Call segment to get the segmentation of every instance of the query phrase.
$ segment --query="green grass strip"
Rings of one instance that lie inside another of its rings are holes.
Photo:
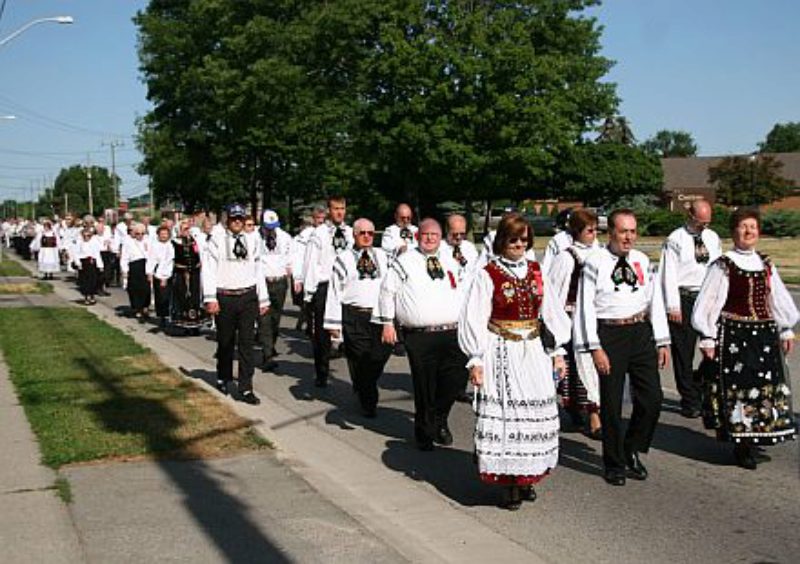
[[[12,260],[4,260],[0,262],[0,276],[29,276],[30,272],[27,270],[17,262]]]
[[[235,415],[210,395],[163,366],[154,355],[136,343],[131,337],[78,308],[29,308],[0,309],[0,345],[20,401],[39,442],[45,464],[56,467],[69,463],[102,459],[149,456],[188,457],[212,456],[243,448],[260,448],[248,435],[249,423]]]

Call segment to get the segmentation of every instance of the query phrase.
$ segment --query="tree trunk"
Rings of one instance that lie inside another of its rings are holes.
[[[489,228],[491,213],[491,208],[492,200],[487,198],[486,202],[486,206],[484,220],[484,234],[487,234],[489,232]]]

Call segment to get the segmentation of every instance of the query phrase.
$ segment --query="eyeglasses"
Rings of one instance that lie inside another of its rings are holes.
[[[450,237],[455,238],[462,239],[466,237],[466,232],[451,232],[449,233]]]
[[[356,235],[371,236],[369,237],[374,236],[374,231],[360,231],[356,233]]]
[[[509,245],[510,244],[516,244],[521,242],[523,243],[527,243],[529,239],[528,237],[513,237],[508,240]]]
[[[399,221],[400,220],[409,221],[413,218],[410,216],[398,216]]]

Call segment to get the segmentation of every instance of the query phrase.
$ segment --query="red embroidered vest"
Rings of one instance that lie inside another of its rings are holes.
[[[543,291],[542,275],[539,263],[528,261],[528,270],[525,279],[520,279],[510,273],[494,262],[490,263],[484,267],[491,278],[494,286],[491,318],[497,320],[533,320],[538,319]]]
[[[769,304],[771,271],[772,267],[770,259],[764,255],[760,255],[764,263],[764,270],[755,272],[747,271],[740,268],[728,257],[724,255],[719,260],[723,261],[728,273],[729,283],[728,295],[722,311],[733,316],[755,320],[761,320],[772,319],[772,313]]]

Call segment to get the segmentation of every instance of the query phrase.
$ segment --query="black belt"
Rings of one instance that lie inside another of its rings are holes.
[[[679,287],[679,295],[695,298],[699,295],[699,290],[691,289],[692,288]]]
[[[287,276],[285,274],[284,276],[270,277],[266,277],[266,281],[268,282],[272,282],[272,283],[281,281],[286,280]]]
[[[373,308],[368,307],[364,307],[348,304],[343,304],[343,308],[353,311],[361,313],[367,313],[371,314],[373,310]]]
[[[255,290],[255,286],[250,286],[250,287],[238,289],[218,289],[216,294],[223,296],[241,296]]]
[[[458,323],[447,324],[435,325],[419,327],[403,327],[403,330],[408,333],[425,333],[442,332],[453,331],[457,330]]]

